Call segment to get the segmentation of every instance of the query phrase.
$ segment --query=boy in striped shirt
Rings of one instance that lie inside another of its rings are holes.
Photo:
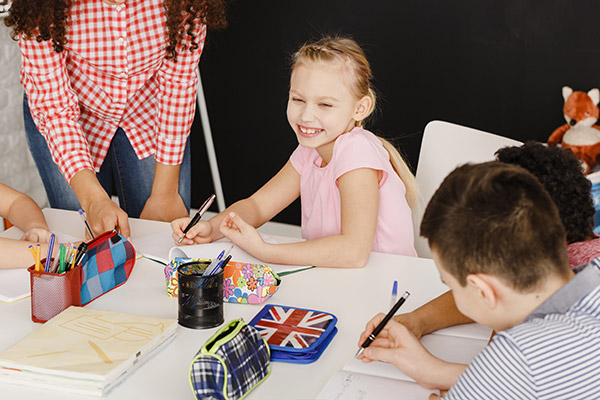
[[[469,366],[445,362],[432,356],[404,326],[391,320],[371,346],[362,353],[366,361],[375,360],[390,362],[425,387],[449,390],[443,399],[600,399],[600,375],[596,372],[600,361],[600,262],[595,260],[572,271],[567,258],[565,234],[556,207],[538,180],[521,167],[495,162],[459,167],[446,178],[427,206],[421,227],[421,235],[427,238],[442,281],[450,287],[459,310],[468,317],[499,332]],[[360,344],[384,316],[379,314],[369,322],[361,337]]]

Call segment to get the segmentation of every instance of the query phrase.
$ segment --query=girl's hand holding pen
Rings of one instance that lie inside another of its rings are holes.
[[[188,217],[177,219],[171,222],[172,233],[172,237],[176,245],[188,245],[210,243],[214,240],[214,230],[212,225],[209,221],[200,220],[197,224],[190,228],[188,232],[184,235],[183,233],[191,220],[192,219]],[[179,241],[183,236],[183,239],[180,243]]]

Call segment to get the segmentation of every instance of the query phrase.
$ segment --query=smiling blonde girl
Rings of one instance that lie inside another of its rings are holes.
[[[287,112],[288,121],[297,138],[299,145],[283,168],[268,182],[250,197],[237,202],[208,221],[202,221],[186,234],[182,244],[207,243],[224,236],[249,253],[265,262],[288,264],[314,265],[328,267],[361,267],[365,265],[371,251],[415,256],[411,210],[417,203],[416,180],[398,152],[392,145],[363,128],[363,123],[375,108],[375,95],[370,83],[371,70],[363,52],[356,42],[348,38],[326,37],[316,42],[302,46],[293,56]],[[255,228],[268,221],[298,197],[301,196],[303,242],[288,244],[266,244]],[[179,240],[190,218],[182,218],[172,222],[173,238]]]

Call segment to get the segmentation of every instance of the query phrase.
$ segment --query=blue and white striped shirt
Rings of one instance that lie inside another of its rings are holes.
[[[524,322],[497,334],[492,341],[472,362],[444,398],[448,400],[461,399],[516,399],[520,400],[531,399],[600,399],[600,263],[597,259],[586,265],[566,284],[529,315]]]

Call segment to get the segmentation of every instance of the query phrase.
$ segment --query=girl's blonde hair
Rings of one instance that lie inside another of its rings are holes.
[[[371,84],[372,74],[370,65],[361,47],[352,39],[341,37],[325,37],[315,42],[304,44],[292,57],[292,71],[300,64],[308,62],[338,62],[344,67],[344,77],[351,91],[357,99],[361,99],[365,96],[371,97],[371,106],[368,111],[367,118],[371,115],[375,108],[376,96]],[[404,183],[406,190],[406,199],[411,209],[415,210],[418,206],[419,191],[417,182],[404,159],[394,145],[382,138],[378,137],[389,154],[390,160],[394,170]],[[356,126],[363,126],[364,120],[356,122]]]

